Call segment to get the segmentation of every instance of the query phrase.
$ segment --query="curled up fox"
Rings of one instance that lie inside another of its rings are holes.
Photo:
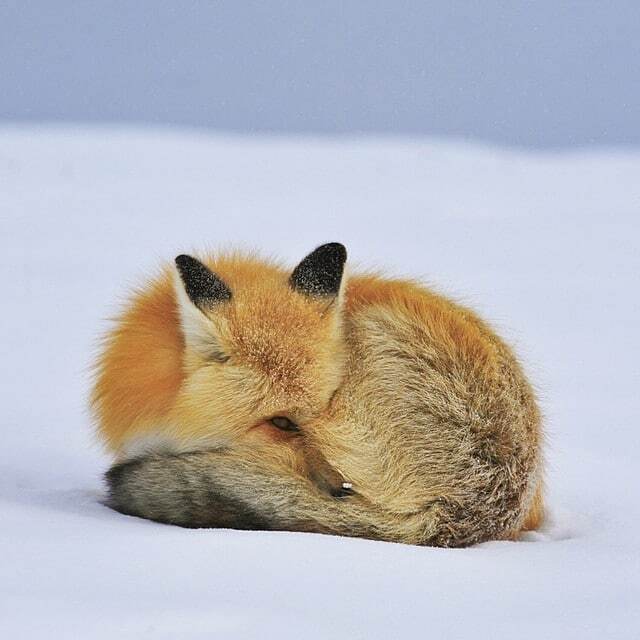
[[[114,455],[114,464],[107,474],[109,504],[120,512],[183,526],[316,532],[425,545],[462,546],[493,539],[512,539],[542,522],[541,425],[534,394],[510,348],[473,312],[416,283],[366,274],[344,276],[346,249],[339,243],[321,245],[292,270],[251,255],[232,253],[198,259],[184,255],[135,293],[105,339],[97,364],[92,404],[101,438]]]

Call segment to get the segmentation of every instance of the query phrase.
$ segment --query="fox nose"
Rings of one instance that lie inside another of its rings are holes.
[[[322,492],[327,493],[333,497],[340,498],[349,496],[354,494],[352,484],[346,481],[342,474],[333,467],[329,463],[319,450],[313,447],[305,447],[305,458],[307,469],[308,477]]]
[[[338,492],[334,494],[334,497],[347,497],[355,494],[352,483],[348,482],[342,482],[342,486]]]

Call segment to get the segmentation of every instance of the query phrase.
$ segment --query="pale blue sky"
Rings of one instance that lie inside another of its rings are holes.
[[[418,2],[367,0],[314,2],[273,0],[267,2],[227,1],[34,1],[6,0],[0,4],[0,121],[57,121],[165,123],[243,132],[368,133],[454,136],[511,145],[545,148],[640,144],[640,1],[613,0],[609,2],[545,0],[538,1]]]

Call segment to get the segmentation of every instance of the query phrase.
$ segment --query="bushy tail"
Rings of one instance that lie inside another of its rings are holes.
[[[108,504],[117,511],[161,522],[192,528],[211,527],[256,530],[280,530],[314,532],[388,540],[398,539],[387,517],[376,507],[357,494],[336,497],[322,491],[308,479],[293,472],[277,471],[259,459],[225,450],[168,455],[155,455],[115,465],[106,474],[109,492]]]

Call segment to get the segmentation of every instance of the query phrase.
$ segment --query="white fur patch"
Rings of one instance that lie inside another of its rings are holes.
[[[176,292],[181,326],[186,343],[197,351],[206,352],[210,350],[214,341],[210,325],[202,311],[195,306],[189,298],[187,294],[177,269],[174,269],[174,288]]]
[[[173,437],[165,432],[161,433],[157,432],[136,435],[124,444],[118,455],[118,462],[123,462],[129,460],[154,454],[178,454],[212,450],[220,447],[224,444],[219,437],[212,436],[188,439]]]
[[[120,462],[157,453],[178,453],[180,448],[176,440],[164,434],[154,433],[135,436],[125,443],[118,456],[119,463]]]

